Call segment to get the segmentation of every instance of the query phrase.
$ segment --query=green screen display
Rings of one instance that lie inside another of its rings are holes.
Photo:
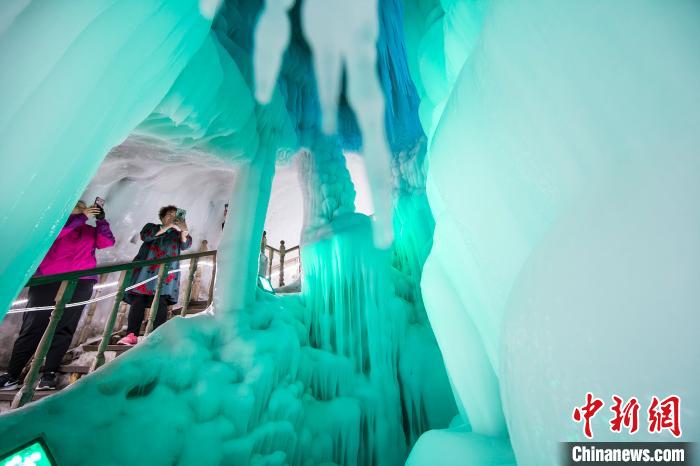
[[[50,455],[41,441],[36,440],[22,448],[0,458],[0,466],[56,466]]]

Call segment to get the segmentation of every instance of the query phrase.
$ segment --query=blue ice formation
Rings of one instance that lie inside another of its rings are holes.
[[[561,442],[583,439],[569,412],[589,390],[601,397],[681,395],[684,441],[700,439],[700,421],[697,416],[700,352],[693,340],[698,324],[697,265],[700,261],[699,181],[700,97],[700,6],[693,1],[627,0],[600,2],[449,0],[264,0],[253,2],[176,0],[64,2],[10,1],[0,6],[0,147],[2,164],[0,241],[11,246],[1,260],[3,310],[31,274],[108,150],[131,134],[172,150],[214,155],[238,171],[230,203],[237,222],[228,222],[221,241],[213,315],[163,325],[145,344],[58,395],[0,418],[0,448],[8,447],[40,432],[64,447],[56,454],[66,463],[227,464],[453,464],[538,466],[556,464]],[[302,245],[303,293],[297,297],[275,298],[255,293],[256,256],[277,161],[296,162],[304,195]],[[372,218],[355,213],[355,192],[342,151],[362,151],[368,166],[376,215]],[[593,426],[599,440],[626,440],[598,417]],[[99,428],[97,456],[88,458],[80,441]],[[79,410],[88,412],[74,432],[60,428]],[[639,432],[633,440],[669,440],[668,436]],[[135,431],[145,435],[129,445]]]

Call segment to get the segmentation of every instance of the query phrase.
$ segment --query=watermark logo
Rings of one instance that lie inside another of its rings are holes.
[[[593,439],[592,420],[595,416],[610,413],[608,425],[611,432],[633,435],[645,427],[649,434],[658,434],[668,430],[677,440],[682,434],[680,413],[681,399],[676,395],[670,395],[662,399],[657,396],[652,396],[644,411],[638,397],[632,396],[628,400],[616,395],[612,395],[608,410],[604,409],[606,401],[588,392],[582,405],[574,407],[571,417],[574,422],[581,424],[584,436],[589,440]],[[602,465],[635,464],[650,463],[669,465],[684,465],[694,464],[691,458],[693,443],[683,442],[628,442],[622,439],[614,442],[598,442],[592,441],[563,443],[564,449],[564,465],[575,465],[583,463]],[[641,416],[646,416],[646,421]]]
[[[653,396],[646,411],[648,429],[648,433],[660,433],[667,429],[675,438],[680,438],[682,434],[680,419],[680,410],[681,398],[676,395],[671,395],[663,399]],[[613,395],[610,410],[614,414],[609,422],[610,430],[615,433],[621,433],[624,429],[630,434],[634,434],[639,430],[640,420],[639,422],[640,404],[635,396],[626,401],[617,395]],[[593,438],[591,421],[600,411],[606,403],[601,399],[596,397],[591,393],[587,392],[584,405],[574,407],[572,415],[573,422],[583,423],[583,434],[589,439]]]

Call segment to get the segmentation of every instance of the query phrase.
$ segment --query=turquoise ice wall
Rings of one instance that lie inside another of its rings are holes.
[[[700,36],[700,10],[695,2],[626,1],[602,3],[543,1],[406,2],[405,15],[410,68],[421,97],[420,119],[429,138],[427,191],[436,223],[433,247],[425,267],[422,284],[424,300],[460,405],[469,419],[473,432],[434,432],[419,441],[409,464],[433,464],[430,452],[447,447],[478,464],[493,464],[504,460],[494,443],[511,441],[519,466],[556,464],[560,441],[582,439],[581,427],[571,420],[571,411],[590,390],[608,401],[615,392],[649,401],[651,394],[681,393],[685,404],[685,439],[698,439],[700,424],[695,413],[698,379],[691,368],[700,362],[700,352],[689,329],[698,327],[698,297],[689,280],[699,256],[697,203],[700,168],[697,157],[700,86],[700,60],[693,47]],[[605,415],[593,422],[597,440],[630,439],[610,432]],[[657,438],[644,431],[636,440]]]

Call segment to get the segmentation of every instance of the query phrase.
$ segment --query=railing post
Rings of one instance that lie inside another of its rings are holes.
[[[210,284],[209,289],[209,293],[207,303],[207,307],[210,306],[213,300],[215,282],[216,276],[217,267],[216,252],[212,257],[212,271]]]
[[[121,331],[127,311],[128,305],[123,302],[119,304],[119,310],[117,319],[116,324],[116,328],[120,331]]]
[[[269,252],[268,273],[266,278],[271,279],[272,268],[273,264],[274,254],[274,249],[270,247],[268,247]]]
[[[279,281],[279,286],[281,287],[285,285],[284,282],[284,263],[286,251],[285,247],[285,243],[283,239],[280,242],[280,258]]]
[[[87,338],[87,334],[90,325],[94,317],[94,315],[97,305],[97,300],[89,305],[87,313],[86,318],[80,331],[79,336],[77,340],[77,346],[83,343]],[[110,274],[102,274],[98,281],[98,285],[103,285]],[[95,298],[97,298],[101,289],[99,287],[95,294]]]
[[[63,315],[65,306],[71,299],[74,293],[78,279],[74,279],[69,281],[63,281],[60,286],[55,301],[55,309],[52,311],[49,322],[36,350],[35,354],[28,373],[20,390],[15,396],[11,405],[11,409],[21,407],[33,398],[36,383],[40,369],[50,348],[57,326]]]
[[[159,306],[160,296],[163,284],[164,278],[167,274],[168,268],[168,264],[163,262],[159,267],[155,291],[150,309],[150,313],[147,326],[144,332],[144,336],[148,336],[153,329]]]
[[[198,300],[200,295],[201,283],[202,269],[198,267],[195,273],[194,279],[193,288],[190,295],[194,300]],[[208,249],[208,240],[202,240],[199,251],[197,252],[206,252]]]
[[[187,311],[189,306],[194,278],[198,263],[198,259],[193,257],[190,261],[189,268],[188,278],[185,291],[184,301],[180,315],[183,317],[187,315]]]
[[[114,327],[124,293],[124,291],[132,276],[133,269],[122,270],[119,277],[117,291],[112,309],[107,321],[103,334],[102,339],[99,345],[95,360],[90,370],[93,371],[102,366],[105,361],[104,353],[109,343]]]

